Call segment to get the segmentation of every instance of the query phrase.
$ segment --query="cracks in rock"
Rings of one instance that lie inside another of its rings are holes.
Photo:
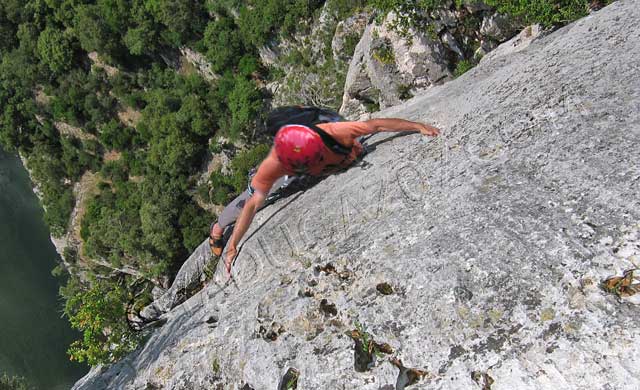
[[[198,292],[203,289],[204,285],[198,278],[187,285],[181,288],[176,291],[176,300],[177,304],[184,302]]]
[[[393,358],[388,361],[399,369],[399,373],[396,381],[395,390],[403,390],[407,387],[417,383],[424,378],[431,378],[434,376],[426,371],[421,369],[405,367],[400,359]]]
[[[338,313],[338,311],[335,304],[332,303],[326,299],[322,299],[320,303],[320,309],[323,314],[327,316],[336,316]]]
[[[348,280],[352,278],[353,274],[352,272],[348,270],[338,271],[333,264],[330,262],[323,266],[315,266],[314,270],[316,274],[324,273],[328,275],[332,274],[338,276],[342,280]]]
[[[209,316],[205,322],[209,325],[210,328],[214,328],[217,327],[219,319],[218,315],[216,314],[212,314],[214,315]]]
[[[461,286],[456,286],[453,290],[454,296],[456,301],[460,303],[465,303],[469,302],[472,298],[473,294],[470,290],[465,287]]]
[[[455,360],[460,357],[467,353],[466,349],[459,345],[455,345],[450,348],[449,355],[447,361],[442,364],[438,370],[438,374],[442,375],[450,368]]]
[[[283,334],[285,330],[284,326],[276,322],[272,322],[269,328],[262,325],[260,325],[258,331],[258,335],[262,338],[267,341],[276,341],[279,336]]]
[[[386,343],[378,343],[373,338],[360,324],[356,323],[356,329],[355,329],[345,334],[354,340],[354,369],[358,372],[366,372],[375,366],[376,358],[382,357],[382,354],[392,354],[394,351],[390,345]]]
[[[393,294],[394,290],[392,286],[388,283],[384,282],[376,284],[376,289],[380,294],[385,295],[389,295]]]
[[[282,377],[278,386],[278,390],[293,390],[297,389],[297,384],[300,374],[298,370],[292,367],[287,370],[287,371],[283,377]]]
[[[482,390],[491,390],[491,386],[494,382],[494,379],[486,373],[478,371],[472,371],[471,374],[471,379],[475,382],[480,386],[481,386]]]

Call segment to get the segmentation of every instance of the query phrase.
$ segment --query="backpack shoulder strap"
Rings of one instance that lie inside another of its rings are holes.
[[[341,144],[330,135],[326,132],[314,124],[307,124],[307,126],[317,133],[321,138],[326,147],[335,153],[340,155],[347,156],[351,153],[352,149]]]

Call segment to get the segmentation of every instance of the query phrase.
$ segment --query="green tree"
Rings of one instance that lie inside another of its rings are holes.
[[[211,61],[213,72],[221,73],[225,70],[235,68],[239,61],[245,51],[243,41],[239,31],[232,18],[225,16],[220,16],[217,20],[209,23],[205,31],[203,40],[207,50],[207,58]]]
[[[213,135],[214,125],[213,119],[206,101],[201,97],[195,94],[190,94],[183,97],[181,107],[175,115],[178,123],[182,126],[190,130],[190,132],[197,136],[208,136]]]
[[[193,203],[187,203],[180,214],[178,222],[180,226],[182,237],[182,243],[189,253],[193,252],[197,246],[201,244],[203,240],[209,233],[209,226],[214,217],[210,213],[203,210]]]
[[[17,25],[10,20],[5,9],[5,5],[0,3],[0,52],[3,53],[11,49],[16,46],[18,42],[16,37],[17,29]]]
[[[238,66],[238,74],[247,78],[253,76],[257,72],[261,70],[260,62],[257,58],[250,55],[244,55],[240,60]]]
[[[107,23],[101,14],[97,5],[83,5],[76,8],[76,13],[73,24],[74,26],[74,32],[82,48],[88,52],[96,51],[100,54],[110,57],[116,57],[123,51],[120,36]]]
[[[76,286],[66,286],[68,292],[72,291],[65,304],[65,313],[69,318],[71,325],[82,333],[82,338],[72,343],[68,351],[71,359],[81,362],[86,362],[92,366],[113,363],[136,348],[139,342],[139,337],[130,327],[126,319],[126,304],[130,299],[128,292],[121,284],[107,281],[93,281],[93,285],[88,288],[80,287],[78,282],[73,280]]]
[[[238,21],[239,30],[243,36],[245,42],[251,42],[257,47],[263,46],[278,32],[283,32],[288,34],[292,34],[299,29],[307,29],[309,24],[303,22],[313,15],[313,11],[319,8],[325,2],[318,0],[271,0],[267,1],[257,0],[250,0],[240,9]]]
[[[163,127],[163,131],[158,137],[153,139],[150,146],[147,160],[148,164],[156,169],[160,172],[168,174],[175,177],[189,172],[194,169],[194,164],[198,156],[204,152],[204,145],[200,145],[196,143],[185,129],[180,127],[176,122],[176,117],[167,115],[157,122]]]
[[[107,149],[124,150],[128,148],[133,142],[135,135],[135,130],[131,128],[123,126],[118,120],[112,119],[107,123],[100,127],[100,141]]]
[[[242,192],[246,187],[248,172],[253,168],[257,167],[261,161],[265,158],[270,150],[270,145],[264,144],[259,144],[249,149],[241,152],[236,155],[231,162],[231,173],[229,183],[233,185],[235,189],[238,193]]]
[[[170,44],[177,46],[187,42],[194,37],[201,34],[205,27],[206,19],[206,15],[202,1],[192,0],[175,1],[173,0],[144,0],[145,7],[151,14],[157,22],[165,26],[160,35]]]
[[[243,77],[236,77],[234,87],[228,97],[227,103],[231,114],[231,120],[229,124],[229,134],[233,137],[238,137],[243,131],[247,130],[256,118],[258,113],[262,107],[262,97],[254,82]]]
[[[151,23],[144,23],[143,25],[128,29],[123,39],[124,43],[131,54],[135,55],[152,54],[156,49],[157,35],[156,30],[152,27]]]
[[[185,254],[179,237],[178,222],[180,207],[183,201],[180,196],[179,184],[166,177],[158,176],[156,177],[148,177],[143,186],[143,197],[140,208],[140,219],[144,242],[152,248],[159,258],[165,259],[165,264],[169,264],[179,257]]]
[[[73,58],[73,50],[70,42],[62,31],[58,29],[50,27],[48,27],[40,33],[37,44],[38,53],[43,62],[48,65],[51,70],[56,73],[60,73],[68,70],[71,66]]]
[[[83,3],[82,0],[44,0],[49,9],[52,13],[55,20],[60,23],[68,27],[72,26],[72,23],[75,13],[77,7]]]

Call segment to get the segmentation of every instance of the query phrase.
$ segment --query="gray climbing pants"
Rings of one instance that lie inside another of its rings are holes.
[[[253,194],[253,190],[249,187],[226,206],[218,218],[217,224],[223,229],[225,229],[229,226],[234,224],[239,216],[246,202]],[[268,194],[271,194],[287,184],[288,181],[291,181],[292,177],[288,176],[284,176],[276,180]]]

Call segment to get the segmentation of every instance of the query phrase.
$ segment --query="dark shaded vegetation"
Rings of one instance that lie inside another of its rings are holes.
[[[32,390],[33,388],[28,384],[24,378],[18,377],[15,376],[11,377],[6,374],[2,374],[0,377],[0,390]]]

